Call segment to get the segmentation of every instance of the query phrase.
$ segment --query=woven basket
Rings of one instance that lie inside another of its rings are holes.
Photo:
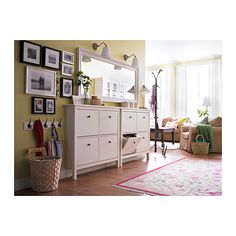
[[[193,154],[198,155],[208,155],[209,151],[209,143],[205,142],[204,137],[201,135],[197,135],[196,138],[196,142],[191,142],[191,146]]]
[[[46,153],[46,149],[44,148],[31,148],[33,149],[29,149],[28,154],[29,161],[32,181],[32,187],[34,191],[39,192],[48,192],[56,190],[58,187],[59,179],[61,164],[61,159],[62,158],[58,159],[55,157],[49,157],[45,155]],[[40,152],[42,152],[42,156],[37,156],[36,154]]]

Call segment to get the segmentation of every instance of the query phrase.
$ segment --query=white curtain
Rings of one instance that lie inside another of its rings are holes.
[[[176,66],[176,117],[187,117],[187,71],[186,66],[185,64],[181,64]]]
[[[167,67],[162,67],[163,71],[160,73],[159,84],[160,88],[158,90],[160,95],[159,100],[159,107],[158,116],[162,118],[171,116],[172,117],[173,117],[175,112],[174,105],[174,98],[175,94],[174,87],[175,83],[174,78],[175,80],[174,73],[174,66],[165,66]]]
[[[210,90],[210,94],[209,94],[211,101],[211,105],[209,108],[209,112],[211,117],[223,116],[222,115],[222,89],[221,70],[221,60],[217,59],[219,60],[213,60],[210,62],[209,63],[209,76]]]
[[[208,107],[210,117],[221,116],[222,103],[221,105],[222,98],[221,93],[222,93],[221,78],[221,61],[219,58],[218,60],[214,60],[196,63],[181,64],[176,66],[176,117],[189,117],[193,121],[199,120],[197,112],[198,109],[204,109],[201,104],[205,96],[210,97],[211,102],[211,106]]]

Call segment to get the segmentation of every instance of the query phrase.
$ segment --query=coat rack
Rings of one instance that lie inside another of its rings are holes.
[[[62,118],[61,117],[59,121],[54,120],[56,119],[54,117],[50,122],[47,117],[45,121],[43,121],[41,120],[43,127],[43,129],[51,129],[52,125],[53,125],[57,128],[62,128],[63,126],[62,122]],[[26,130],[33,130],[34,121],[33,121],[30,116],[30,119],[28,121],[24,121],[23,124],[23,129]],[[36,122],[36,119],[35,120]]]
[[[158,72],[155,76],[155,74],[153,71],[152,74],[155,79],[155,86],[154,91],[155,101],[154,110],[155,126],[155,133],[154,148],[155,153],[157,150],[157,144],[158,132],[158,128],[159,130],[157,119],[158,119],[157,114],[157,88],[159,88],[158,83],[157,85],[157,80],[158,76],[163,70],[161,69],[160,68]]]

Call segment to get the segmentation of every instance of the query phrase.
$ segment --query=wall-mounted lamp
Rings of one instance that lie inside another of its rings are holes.
[[[105,58],[111,58],[110,53],[110,49],[108,48],[106,43],[104,42],[103,42],[99,44],[95,43],[92,44],[94,50],[96,50],[102,45],[104,45],[105,46],[102,51],[101,56]]]
[[[140,89],[140,93],[145,94],[150,93],[150,90],[144,85],[142,85]]]
[[[132,54],[129,56],[126,54],[124,56],[124,60],[127,61],[129,57],[130,59],[131,56],[134,56],[132,63],[132,67],[137,68],[138,70],[139,65],[138,60],[136,56],[137,55]]]

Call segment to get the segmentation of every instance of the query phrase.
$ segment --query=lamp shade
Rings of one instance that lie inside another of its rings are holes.
[[[137,57],[134,57],[132,63],[132,67],[136,68],[137,70],[139,67],[139,65]]]
[[[110,53],[110,49],[106,46],[105,46],[102,51],[102,52],[101,56],[105,58],[111,58]]]
[[[143,85],[140,90],[140,93],[146,94],[151,92],[150,91],[145,85]]]
[[[204,97],[203,101],[202,106],[207,107],[211,106],[211,102],[210,97],[206,96],[207,97]]]
[[[136,93],[136,89],[135,86],[133,86],[126,92],[134,94]]]

